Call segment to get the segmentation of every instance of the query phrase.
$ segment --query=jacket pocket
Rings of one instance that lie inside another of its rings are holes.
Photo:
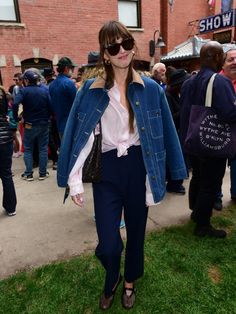
[[[76,140],[81,131],[83,125],[85,120],[86,114],[82,112],[79,112],[75,113],[75,119],[76,123],[74,136],[74,140]]]
[[[163,128],[162,121],[161,110],[160,109],[156,109],[154,110],[148,111],[148,121],[150,128],[152,138],[156,139],[164,137],[163,136]]]
[[[165,189],[166,170],[166,152],[165,150],[160,152],[155,153],[155,160],[156,168],[155,170],[157,183],[158,193],[163,196],[165,192],[166,187]]]

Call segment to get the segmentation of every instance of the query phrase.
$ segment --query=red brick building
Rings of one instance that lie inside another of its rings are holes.
[[[87,56],[89,51],[98,50],[97,34],[102,24],[109,19],[121,20],[130,28],[137,42],[138,50],[137,58],[142,66],[148,68],[150,61],[154,62],[158,60],[160,56],[167,53],[180,43],[197,33],[197,28],[189,25],[189,22],[211,15],[220,10],[220,0],[216,0],[216,7],[211,9],[206,0],[193,1],[141,0],[106,0],[100,1],[88,0],[0,0],[0,82],[7,88],[12,82],[13,74],[31,66],[42,68],[46,66],[55,66],[59,58],[66,55],[79,65],[87,63]],[[153,38],[156,29],[155,42],[161,34],[166,46],[160,49],[155,48],[155,55],[152,59],[149,54],[149,43]]]

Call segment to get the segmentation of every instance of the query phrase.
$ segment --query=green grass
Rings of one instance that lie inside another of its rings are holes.
[[[134,309],[130,310],[129,313],[154,314],[236,314],[236,207],[230,207],[213,219],[214,225],[226,228],[230,234],[226,240],[218,240],[206,238],[202,239],[192,236],[193,224],[189,223],[183,226],[172,227],[161,231],[149,234],[146,239],[145,256],[145,276],[137,282],[137,298]],[[45,266],[30,272],[20,273],[0,282],[0,313],[7,314],[49,314],[100,313],[98,306],[98,300],[102,289],[104,272],[96,258],[92,255],[84,255],[70,260]],[[128,313],[122,309],[120,302],[121,287],[119,287],[112,308],[107,313]]]

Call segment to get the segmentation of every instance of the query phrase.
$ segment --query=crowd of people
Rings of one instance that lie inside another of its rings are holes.
[[[10,88],[7,93],[3,87],[0,88],[0,175],[3,186],[3,207],[7,215],[12,216],[16,214],[16,195],[11,171],[12,157],[19,157],[23,152],[25,168],[22,178],[27,181],[34,180],[34,161],[38,162],[39,180],[45,180],[49,174],[47,168],[49,155],[53,161],[53,169],[57,171],[57,182],[60,187],[65,187],[76,205],[83,206],[84,202],[83,195],[84,190],[82,178],[83,166],[93,147],[96,133],[102,135],[101,155],[100,181],[92,183],[96,226],[98,237],[98,243],[95,253],[105,270],[104,286],[99,302],[100,309],[106,310],[111,307],[118,286],[123,280],[122,304],[125,309],[133,308],[135,301],[135,281],[144,274],[144,242],[148,208],[160,202],[164,198],[165,192],[183,195],[187,192],[183,181],[191,175],[188,194],[191,217],[195,224],[194,235],[201,237],[224,238],[228,235],[225,230],[217,229],[210,224],[213,209],[222,210],[222,194],[221,187],[226,167],[227,158],[197,156],[185,151],[184,144],[187,134],[191,105],[204,103],[208,82],[213,73],[218,73],[213,86],[212,105],[221,119],[231,124],[236,122],[235,90],[236,74],[236,49],[232,49],[224,53],[221,45],[211,40],[202,46],[200,53],[200,69],[191,74],[184,69],[167,67],[162,63],[155,64],[150,74],[134,70],[133,63],[137,49],[133,36],[125,26],[115,20],[104,24],[98,35],[100,48],[100,52],[89,52],[88,63],[78,70],[79,82],[72,79],[74,70],[77,65],[68,57],[62,57],[57,64],[57,76],[52,68],[43,69],[42,73],[38,70],[32,68],[14,75],[15,86]],[[120,233],[122,214],[124,217],[127,235],[124,270],[124,279],[120,267],[123,244]],[[229,159],[231,173],[231,199],[236,201],[236,159]],[[18,141],[17,130],[21,131],[22,145]]]

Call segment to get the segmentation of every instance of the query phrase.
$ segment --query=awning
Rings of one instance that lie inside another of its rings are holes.
[[[177,46],[170,52],[165,56],[161,56],[161,62],[170,61],[180,60],[194,58],[199,57],[200,50],[201,48],[209,39],[203,39],[199,37],[195,36],[193,36],[193,37]]]
[[[160,58],[161,62],[169,61],[182,60],[196,58],[198,58],[200,54],[200,50],[203,45],[207,42],[211,40],[209,39],[201,39],[203,38],[197,36],[193,36],[193,37],[177,46],[170,52],[166,55]],[[230,49],[236,49],[236,44],[226,43],[227,44],[222,44],[222,45],[224,52],[228,51]]]

